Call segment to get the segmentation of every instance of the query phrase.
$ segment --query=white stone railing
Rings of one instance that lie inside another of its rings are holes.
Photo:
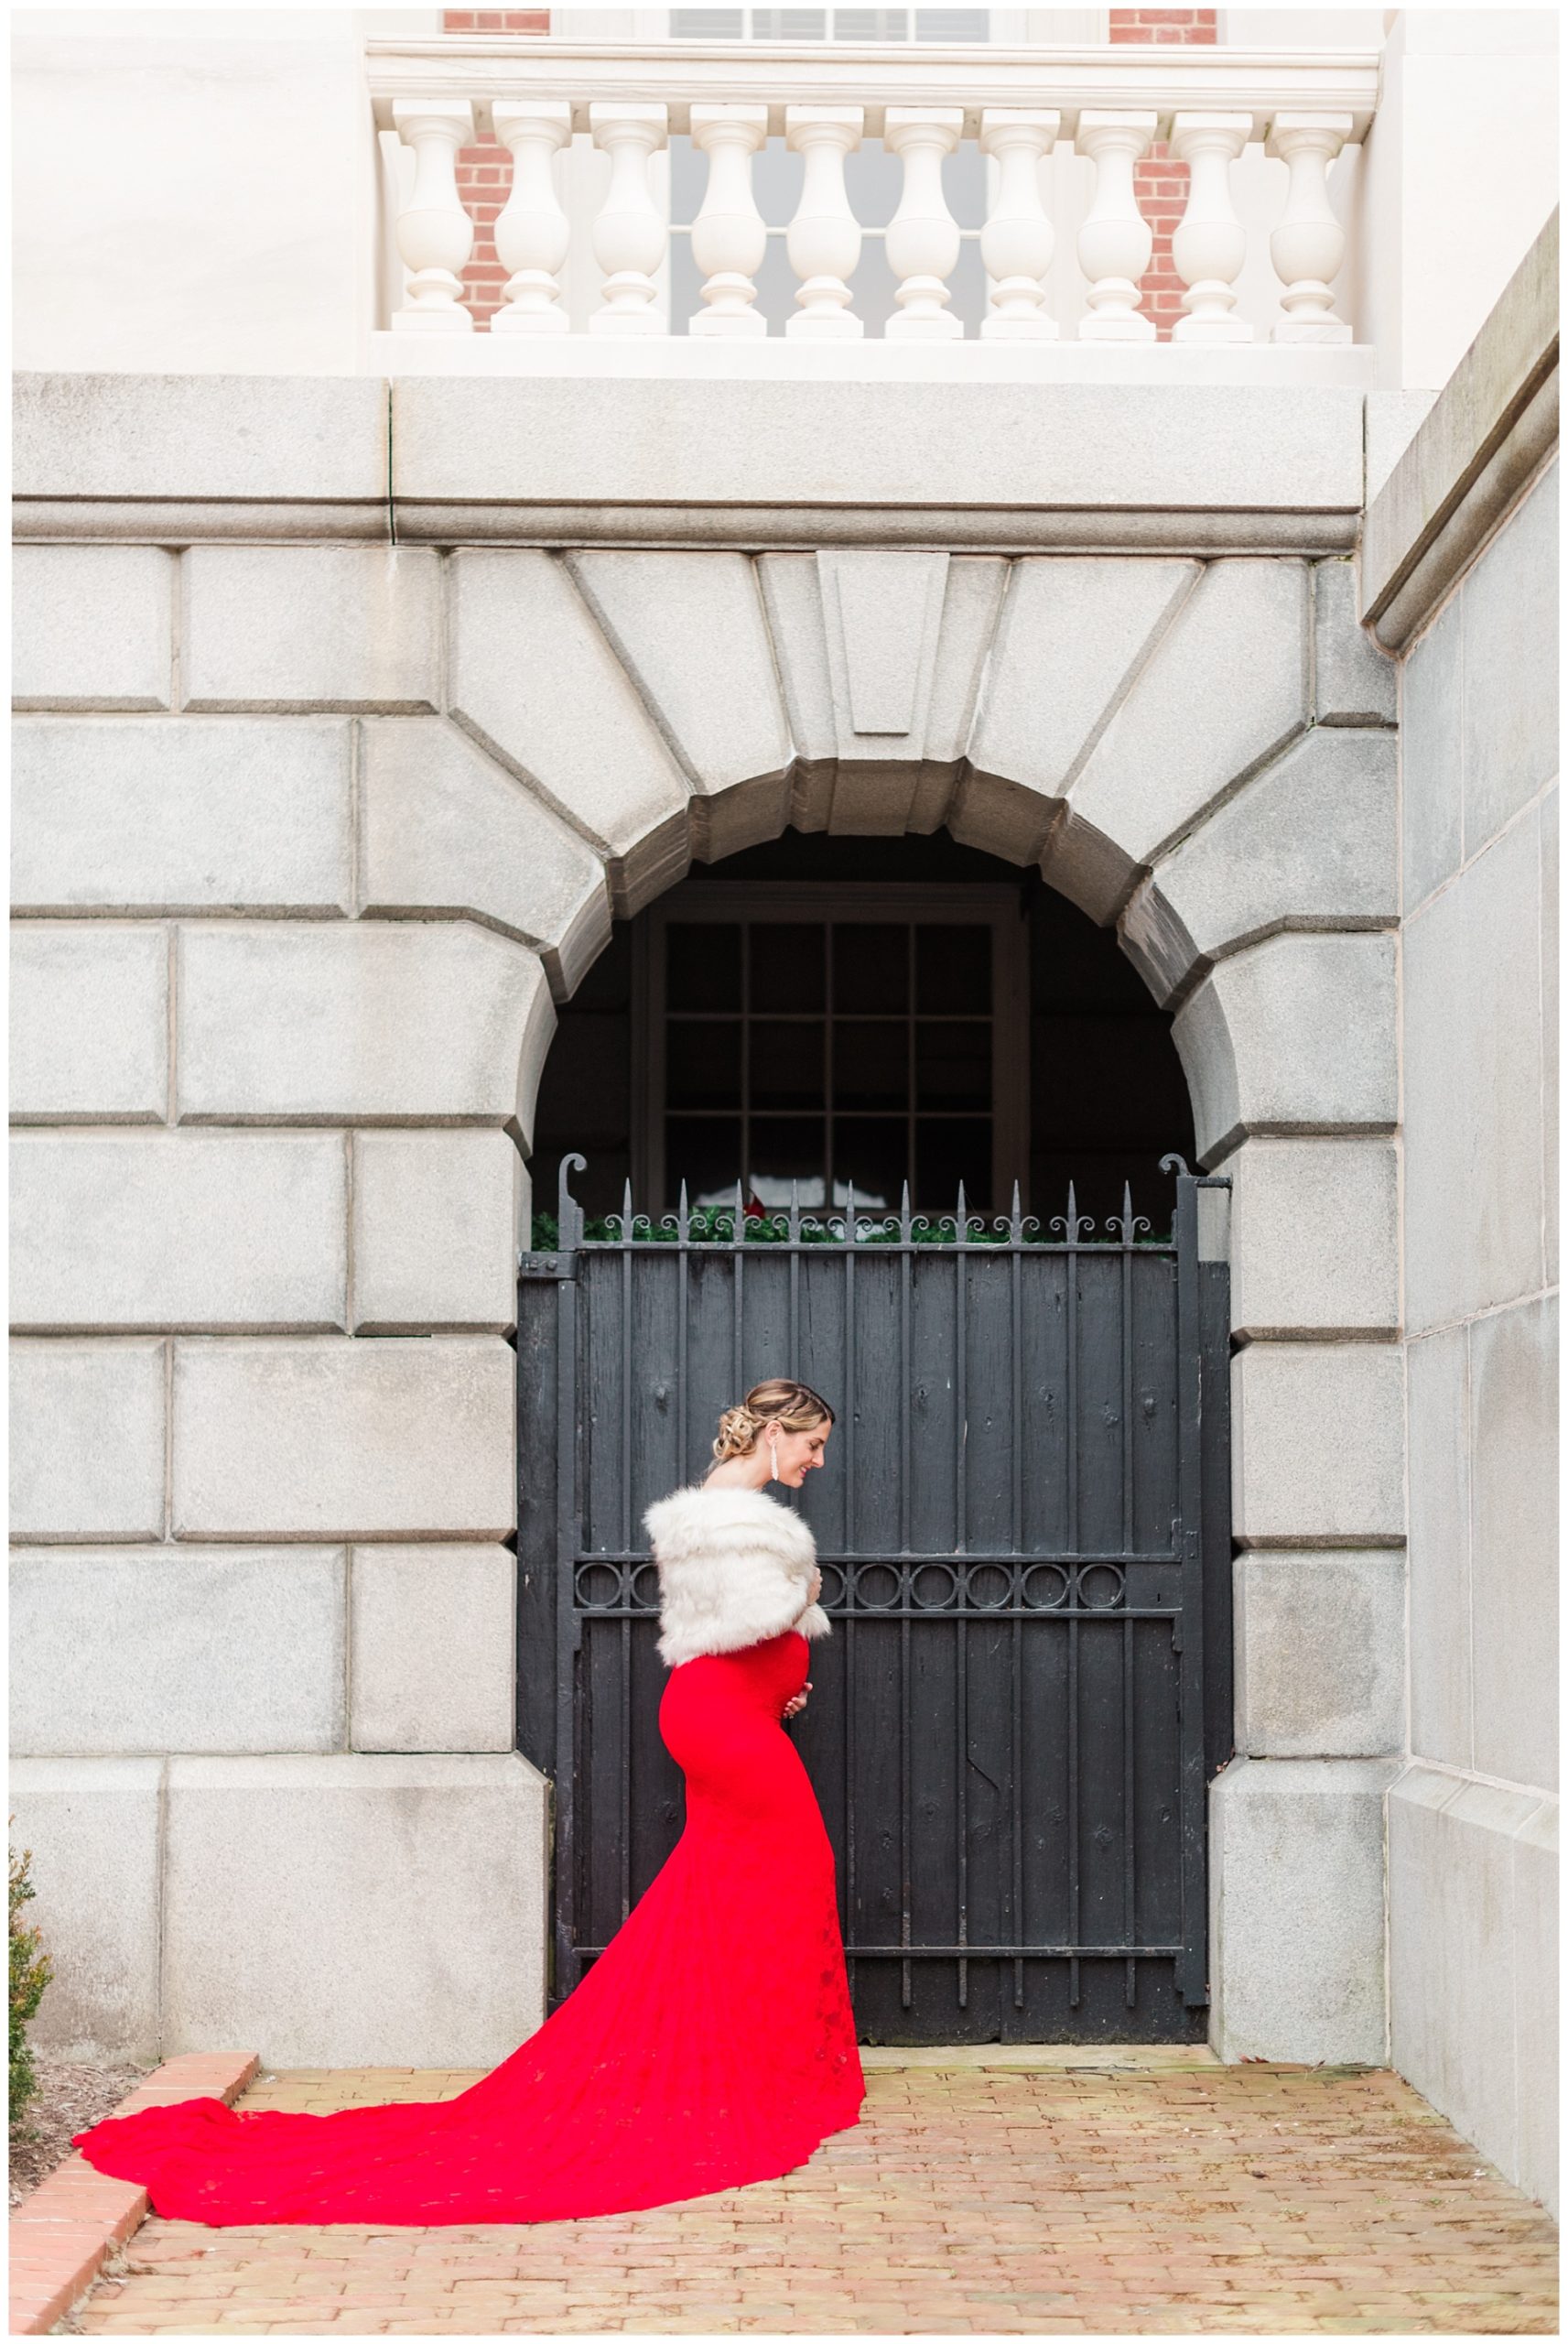
[[[459,337],[475,327],[461,279],[475,240],[454,168],[460,149],[492,136],[512,157],[511,185],[493,233],[507,280],[491,333],[538,345],[571,331],[562,274],[589,246],[603,294],[583,322],[592,336],[679,336],[736,343],[767,337],[755,282],[770,233],[752,193],[753,158],[773,138],[805,158],[798,206],[782,233],[797,288],[784,335],[794,342],[848,342],[878,330],[890,342],[950,342],[965,335],[948,296],[962,234],[943,191],[942,161],[968,141],[988,159],[986,219],[977,232],[989,297],[978,336],[987,342],[1150,342],[1156,330],[1139,296],[1153,237],[1135,198],[1135,164],[1162,140],[1191,173],[1171,258],[1186,289],[1173,340],[1196,345],[1251,342],[1260,329],[1238,305],[1237,281],[1263,237],[1273,272],[1268,339],[1283,343],[1347,343],[1354,336],[1334,302],[1346,233],[1329,199],[1326,170],[1344,147],[1362,142],[1376,110],[1379,68],[1374,53],[1251,53],[1215,48],[1132,47],[1065,51],[685,44],[611,47],[551,40],[450,38],[435,43],[368,43],[368,80],[383,144],[411,149],[390,229],[396,248],[384,323],[395,334]],[[657,161],[671,137],[686,134],[708,159],[707,194],[689,228],[702,304],[688,319],[670,317],[665,270],[672,225]],[[1049,298],[1066,248],[1047,204],[1045,160],[1070,147],[1093,184],[1070,239],[1080,277],[1065,330]],[[881,232],[857,219],[844,181],[846,154],[874,138],[902,160],[902,201]],[[1233,166],[1253,144],[1288,167],[1271,223],[1244,216],[1233,197]],[[884,320],[857,315],[849,284],[867,237],[881,233],[896,288]],[[609,157],[590,213],[564,197],[559,155],[575,141]]]

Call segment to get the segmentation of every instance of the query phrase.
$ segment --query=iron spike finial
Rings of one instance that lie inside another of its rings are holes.
[[[738,1246],[744,1243],[744,1211],[741,1178],[738,1176],[735,1186],[735,1199],[733,1211],[732,1243]]]
[[[848,1177],[846,1184],[845,1240],[851,1247],[857,1241],[853,1177]]]
[[[967,1230],[968,1211],[965,1183],[960,1176],[957,1189],[956,1241],[961,1244],[967,1241]]]
[[[687,1180],[683,1177],[679,1185],[677,1210],[677,1233],[680,1241],[683,1244],[689,1240],[690,1225],[690,1216]]]

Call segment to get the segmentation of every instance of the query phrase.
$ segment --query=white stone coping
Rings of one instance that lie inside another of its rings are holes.
[[[567,103],[576,132],[589,132],[593,101],[663,103],[673,133],[687,132],[692,103],[742,103],[766,105],[772,135],[782,135],[788,104],[859,105],[866,111],[865,136],[881,137],[888,104],[953,107],[962,112],[962,136],[976,136],[986,108],[1048,107],[1062,114],[1064,136],[1072,137],[1083,108],[1153,111],[1162,140],[1175,112],[1244,110],[1253,115],[1252,136],[1260,137],[1281,108],[1349,114],[1351,141],[1366,137],[1379,99],[1380,58],[1373,48],[1274,49],[1155,43],[1140,45],[863,44],[625,38],[593,42],[572,38],[568,11],[566,38],[531,36],[524,44],[494,31],[430,40],[373,38],[365,42],[366,76],[379,128],[392,128],[396,100],[469,101],[481,134],[492,128],[491,109],[499,101]]]
[[[1426,622],[1558,440],[1559,216],[1555,208],[1391,473],[1368,505],[1360,555],[1360,614],[1385,647],[1400,650]]]
[[[1346,551],[1355,544],[1363,493],[1363,392],[1353,385],[1240,382],[664,380],[614,377],[404,379],[38,374],[19,376],[13,484],[18,537],[183,542],[217,537],[766,547],[907,543],[1002,550]]]

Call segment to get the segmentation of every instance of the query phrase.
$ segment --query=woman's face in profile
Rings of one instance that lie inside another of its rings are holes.
[[[824,1464],[824,1451],[832,1429],[830,1421],[824,1419],[800,1432],[781,1432],[776,1441],[776,1462],[779,1481],[798,1488],[809,1471]]]

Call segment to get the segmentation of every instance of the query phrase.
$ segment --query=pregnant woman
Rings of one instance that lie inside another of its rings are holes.
[[[512,2056],[455,2099],[311,2112],[237,2111],[204,2097],[102,2122],[72,2138],[96,2169],[145,2186],[158,2214],[218,2226],[262,2222],[458,2224],[545,2221],[650,2208],[778,2176],[803,2165],[826,2136],[857,2123],[864,2095],[837,1907],[834,1859],[813,1788],[781,1720],[805,1706],[809,1639],[828,1634],[810,1532],[764,1489],[771,1481],[795,1487],[822,1464],[834,1413],[807,1385],[780,1379],[758,1385],[722,1416],[708,1478],[651,1506],[646,1516],[662,1591],[658,1653],[668,1666],[658,1730],[687,1780],[687,1825],[668,1859],[574,1991]]]

